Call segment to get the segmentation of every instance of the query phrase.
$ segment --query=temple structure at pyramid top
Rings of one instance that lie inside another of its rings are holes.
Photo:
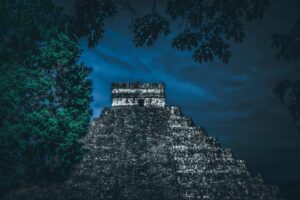
[[[129,106],[150,107],[165,107],[165,90],[164,92],[165,85],[161,83],[142,83],[136,82],[138,83],[113,83],[112,86],[112,105],[113,107],[118,106]]]

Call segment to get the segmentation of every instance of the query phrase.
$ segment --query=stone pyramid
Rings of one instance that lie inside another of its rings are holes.
[[[165,93],[163,84],[112,84],[112,107],[104,109],[100,117],[94,120],[90,128],[90,132],[84,140],[85,146],[88,152],[74,173],[69,183],[76,186],[80,191],[85,191],[87,187],[93,191],[91,198],[108,199],[186,199],[231,200],[275,200],[278,188],[265,185],[260,176],[252,176],[248,170],[244,161],[235,159],[229,149],[221,147],[219,143],[213,138],[208,136],[203,128],[196,127],[190,119],[184,116],[178,107],[165,107]]]
[[[107,199],[138,200],[147,199],[152,200],[171,199],[230,200],[277,200],[277,187],[265,185],[260,176],[252,176],[246,166],[244,161],[235,159],[229,149],[221,147],[219,143],[213,138],[208,136],[204,129],[196,127],[190,118],[184,117],[179,107],[165,107],[165,93],[163,84],[124,83],[124,84],[112,84],[112,107],[103,109],[101,116],[92,122],[89,133],[83,140],[84,146],[87,152],[81,162],[76,167],[68,181],[59,189],[54,192],[60,199]],[[63,192],[56,192],[62,189]]]

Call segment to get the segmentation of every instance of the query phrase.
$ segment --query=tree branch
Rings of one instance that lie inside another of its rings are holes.
[[[135,8],[133,7],[129,1],[130,0],[120,0],[116,2],[118,3],[122,6],[128,11],[129,11],[129,12],[131,16],[132,22],[134,22],[134,21],[137,16],[137,12]]]

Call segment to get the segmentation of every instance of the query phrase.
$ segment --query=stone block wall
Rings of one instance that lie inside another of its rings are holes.
[[[116,83],[112,84],[112,105],[113,107],[118,106],[129,106],[152,107],[164,107],[165,105],[165,96],[164,85],[162,84],[158,84],[154,83],[150,84],[136,83]]]

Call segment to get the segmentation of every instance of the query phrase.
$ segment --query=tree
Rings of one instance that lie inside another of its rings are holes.
[[[284,34],[275,34],[273,37],[273,45],[277,50],[277,58],[286,60],[291,62],[295,62],[299,61],[300,57],[300,19],[298,19],[293,25],[288,33]],[[281,101],[287,104],[289,112],[292,118],[299,130],[300,130],[300,79],[293,80],[288,79],[280,81],[276,84],[273,90],[276,95],[281,99]]]
[[[83,153],[79,139],[86,133],[91,114],[90,104],[91,100],[91,82],[88,78],[91,69],[77,62],[80,55],[79,43],[72,35],[69,29],[68,19],[58,7],[54,6],[50,0],[17,0],[13,1],[3,0],[0,5],[0,41],[0,82],[0,89],[1,93],[0,104],[0,195],[8,189],[20,184],[30,181],[51,180],[66,176],[72,167],[81,157]]]
[[[113,0],[76,0],[73,25],[73,29],[78,37],[87,37],[89,42],[90,47],[95,46],[99,40],[103,38],[104,26],[106,21],[113,18],[118,12],[118,7],[122,6],[130,12],[133,22],[131,29],[133,33],[133,42],[138,47],[145,45],[151,47],[160,35],[168,35],[170,31],[170,22],[176,22],[181,21],[181,31],[173,38],[172,45],[173,47],[182,51],[187,50],[193,50],[193,60],[200,62],[211,61],[216,58],[220,59],[227,64],[231,55],[229,41],[237,42],[242,42],[245,36],[243,20],[251,21],[262,17],[264,12],[269,4],[268,0],[206,0],[202,1],[190,0],[170,0],[162,1],[168,18],[158,12],[156,0],[153,0],[151,12],[143,16],[138,16],[137,12],[128,0],[123,0],[119,1]]]
[[[282,59],[284,59],[288,61],[295,62],[299,60],[300,58],[300,19],[298,19],[292,26],[288,33],[284,34],[274,34],[273,37],[273,45],[277,50],[277,58]]]

